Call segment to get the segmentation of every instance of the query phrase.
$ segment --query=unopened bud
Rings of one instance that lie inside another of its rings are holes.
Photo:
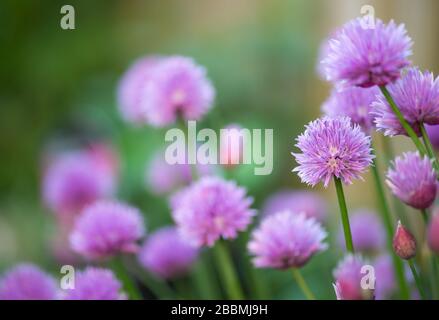
[[[399,220],[397,227],[393,240],[393,248],[396,254],[401,258],[407,260],[413,258],[416,254],[416,241],[413,235],[402,225]]]

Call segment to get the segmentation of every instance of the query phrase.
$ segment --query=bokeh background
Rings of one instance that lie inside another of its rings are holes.
[[[249,128],[274,128],[274,170],[270,176],[254,176],[251,169],[239,167],[236,177],[255,199],[255,207],[259,208],[270,194],[284,188],[306,188],[291,171],[295,164],[290,154],[293,149],[294,139],[303,129],[304,124],[317,117],[330,87],[316,75],[316,62],[320,43],[334,28],[359,15],[361,6],[367,4],[374,6],[376,16],[386,21],[390,19],[405,23],[410,35],[414,40],[413,63],[437,73],[439,69],[437,54],[439,50],[438,26],[439,0],[397,0],[375,1],[339,0],[226,0],[118,1],[114,0],[80,1],[29,1],[1,0],[0,6],[0,271],[20,261],[36,262],[55,273],[60,265],[53,259],[49,246],[54,227],[53,218],[41,201],[41,174],[44,155],[52,149],[74,147],[97,139],[107,141],[118,151],[121,162],[121,175],[117,197],[143,209],[150,230],[171,222],[166,199],[152,195],[144,185],[144,168],[152,154],[164,144],[164,131],[146,127],[133,128],[122,121],[116,109],[115,89],[122,74],[134,59],[147,54],[178,54],[190,56],[206,67],[217,91],[216,106],[202,125],[219,127],[233,122]],[[320,297],[335,298],[330,284],[331,271],[341,254],[336,247],[316,257],[304,272],[312,287],[317,288]],[[284,281],[286,276],[280,272],[260,271],[262,277],[273,280],[267,290],[272,298],[293,298],[300,295],[293,283]],[[370,191],[369,175],[365,175],[366,180],[346,189],[349,206],[375,208],[375,200]],[[60,8],[67,3],[73,5],[76,12],[76,30],[60,29]],[[334,190],[317,188],[330,203],[332,230],[337,229],[338,214]],[[406,150],[410,145],[404,139],[393,139],[395,149]]]

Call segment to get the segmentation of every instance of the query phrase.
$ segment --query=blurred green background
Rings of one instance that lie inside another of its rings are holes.
[[[0,268],[8,267],[19,261],[33,261],[53,270],[58,268],[48,248],[48,240],[53,232],[53,216],[42,206],[40,186],[42,159],[46,150],[57,144],[74,147],[85,141],[100,139],[110,142],[120,154],[122,169],[118,197],[140,207],[147,218],[149,230],[171,222],[166,200],[149,194],[144,185],[144,167],[153,152],[164,145],[164,130],[131,127],[122,121],[116,109],[115,89],[122,74],[134,59],[147,54],[177,54],[190,56],[206,67],[217,91],[216,106],[202,124],[210,127],[236,123],[251,128],[274,128],[274,170],[270,176],[254,176],[249,168],[240,168],[237,177],[255,199],[257,209],[272,192],[288,187],[305,188],[291,171],[295,164],[290,154],[293,149],[294,139],[303,129],[303,125],[319,115],[320,107],[330,87],[319,79],[315,72],[319,43],[336,27],[359,15],[363,4],[373,4],[377,16],[385,20],[392,18],[405,24],[415,43],[413,62],[436,73],[439,69],[435,53],[439,48],[437,13],[439,2],[432,0],[411,1],[407,0],[372,1],[332,0],[272,0],[118,1],[114,0],[78,1],[31,1],[1,0],[0,8]],[[315,275],[309,281],[312,286],[318,286],[322,296],[334,298],[329,281],[338,252],[334,249],[316,257],[304,272]],[[347,190],[349,205],[353,207],[374,207],[374,197],[364,191],[369,182],[367,174],[365,183],[358,182]],[[65,3],[75,7],[76,30],[60,29],[60,9]],[[292,298],[298,292],[278,281],[274,297]],[[335,211],[333,225],[337,223],[337,216],[334,189],[323,193]],[[396,139],[393,143],[401,150],[410,146],[406,141]],[[275,272],[262,271],[264,277],[284,277]]]

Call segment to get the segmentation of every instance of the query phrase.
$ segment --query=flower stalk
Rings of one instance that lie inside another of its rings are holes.
[[[307,284],[299,269],[297,268],[293,268],[292,271],[293,276],[295,280],[301,289],[307,300],[314,300],[316,299],[314,295]]]
[[[214,249],[215,254],[219,271],[226,290],[227,294],[230,299],[236,300],[240,300],[244,299],[244,295],[240,286],[240,283],[232,262],[229,251],[224,242],[220,240],[217,243]]]
[[[341,217],[343,228],[345,240],[346,248],[350,253],[354,253],[354,247],[352,237],[349,220],[348,212],[345,199],[342,183],[340,179],[334,176],[334,181],[335,185],[340,209]]]
[[[393,231],[393,221],[385,194],[385,192],[381,178],[379,174],[378,164],[376,158],[374,158],[371,168],[375,184],[376,194],[380,209],[381,214],[386,230],[386,235],[387,245],[390,252],[392,252],[392,260],[394,267],[402,299],[409,299],[410,295],[408,285],[405,278],[404,271],[404,267],[402,262],[392,251]]]

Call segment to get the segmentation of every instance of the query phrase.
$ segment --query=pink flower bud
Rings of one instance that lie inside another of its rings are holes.
[[[410,231],[403,226],[399,220],[398,223],[395,235],[393,239],[393,248],[396,254],[401,258],[407,260],[413,258],[416,254],[416,241],[414,237],[410,232]]]

